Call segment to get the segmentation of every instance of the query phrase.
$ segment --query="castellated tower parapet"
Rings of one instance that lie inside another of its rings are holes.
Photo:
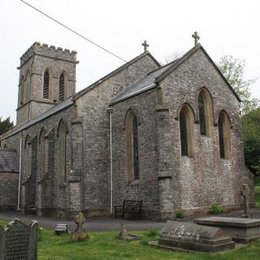
[[[68,49],[64,49],[60,47],[56,47],[53,45],[49,45],[45,43],[42,44],[38,42],[35,42],[22,56],[20,59],[20,67],[24,65],[32,56],[36,54],[37,55],[47,56],[50,58],[63,60],[77,63],[76,58],[77,52],[73,50],[71,51]]]
[[[75,94],[76,80],[76,76],[77,52],[43,43],[35,42],[22,56],[20,59],[20,66],[19,89],[17,109],[17,125],[21,125],[27,122],[48,110],[65,99]]]

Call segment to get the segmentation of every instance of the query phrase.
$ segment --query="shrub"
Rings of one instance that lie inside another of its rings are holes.
[[[178,211],[177,213],[176,211],[176,218],[184,218],[184,214],[182,212]]]
[[[222,207],[218,205],[211,205],[209,208],[208,212],[211,214],[220,214],[224,212],[224,211],[223,207]]]

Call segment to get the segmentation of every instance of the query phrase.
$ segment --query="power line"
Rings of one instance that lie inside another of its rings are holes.
[[[23,0],[19,0],[31,8],[35,10],[46,17],[58,24],[75,34],[87,41],[99,48],[113,56],[120,60],[124,62],[128,62],[127,61],[114,53],[105,48],[91,40],[71,28],[60,22],[54,18],[45,13],[37,8],[33,6],[27,2]]]

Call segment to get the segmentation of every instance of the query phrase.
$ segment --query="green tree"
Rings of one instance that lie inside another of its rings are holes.
[[[4,133],[11,129],[14,125],[13,126],[13,122],[10,122],[10,117],[9,117],[4,120],[2,120],[1,116],[0,119],[0,136]]]
[[[221,57],[219,62],[217,64],[220,70],[232,87],[236,92],[240,98],[242,102],[241,103],[241,114],[244,115],[257,108],[258,104],[258,100],[253,98],[251,98],[251,93],[249,89],[250,84],[251,84],[256,80],[246,80],[243,78],[244,76],[245,61],[243,60],[237,59],[232,56],[228,55],[226,55]]]
[[[243,132],[244,140],[244,145],[245,159],[247,167],[256,175],[260,175],[260,107],[256,109],[243,116],[242,119]]]

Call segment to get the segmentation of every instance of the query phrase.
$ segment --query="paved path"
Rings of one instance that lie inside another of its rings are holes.
[[[123,223],[126,225],[127,230],[132,231],[144,230],[148,230],[158,228],[162,228],[166,222],[159,222],[144,220],[130,220],[98,217],[96,218],[91,218],[87,219],[84,225],[87,230],[91,232],[104,231],[120,231],[120,224]],[[13,220],[15,218],[19,219],[25,223],[29,223],[33,220],[37,220],[39,222],[39,226],[44,228],[55,229],[57,223],[64,223],[68,224],[70,230],[75,230],[76,226],[73,220],[67,220],[54,218],[44,217],[39,217],[32,215],[23,215],[19,213],[9,211],[11,212],[0,212],[0,218],[9,221]]]
[[[88,231],[92,232],[103,231],[120,231],[120,224],[123,223],[126,225],[127,230],[132,231],[156,229],[160,229],[164,226],[165,222],[160,222],[144,220],[128,220],[109,218],[99,217],[91,218],[87,219],[84,225]],[[14,218],[18,218],[24,222],[29,224],[32,220],[36,220],[39,222],[39,226],[51,229],[55,229],[57,223],[64,223],[68,224],[70,230],[75,230],[76,226],[73,220],[66,220],[54,218],[44,217],[39,217],[32,215],[23,215],[19,213],[11,211],[9,212],[0,212],[0,218],[9,221],[13,220]],[[238,210],[230,212],[218,216],[238,217],[242,217],[242,210]],[[251,217],[260,219],[260,208],[250,209]],[[192,221],[192,218],[185,218],[181,221]]]

